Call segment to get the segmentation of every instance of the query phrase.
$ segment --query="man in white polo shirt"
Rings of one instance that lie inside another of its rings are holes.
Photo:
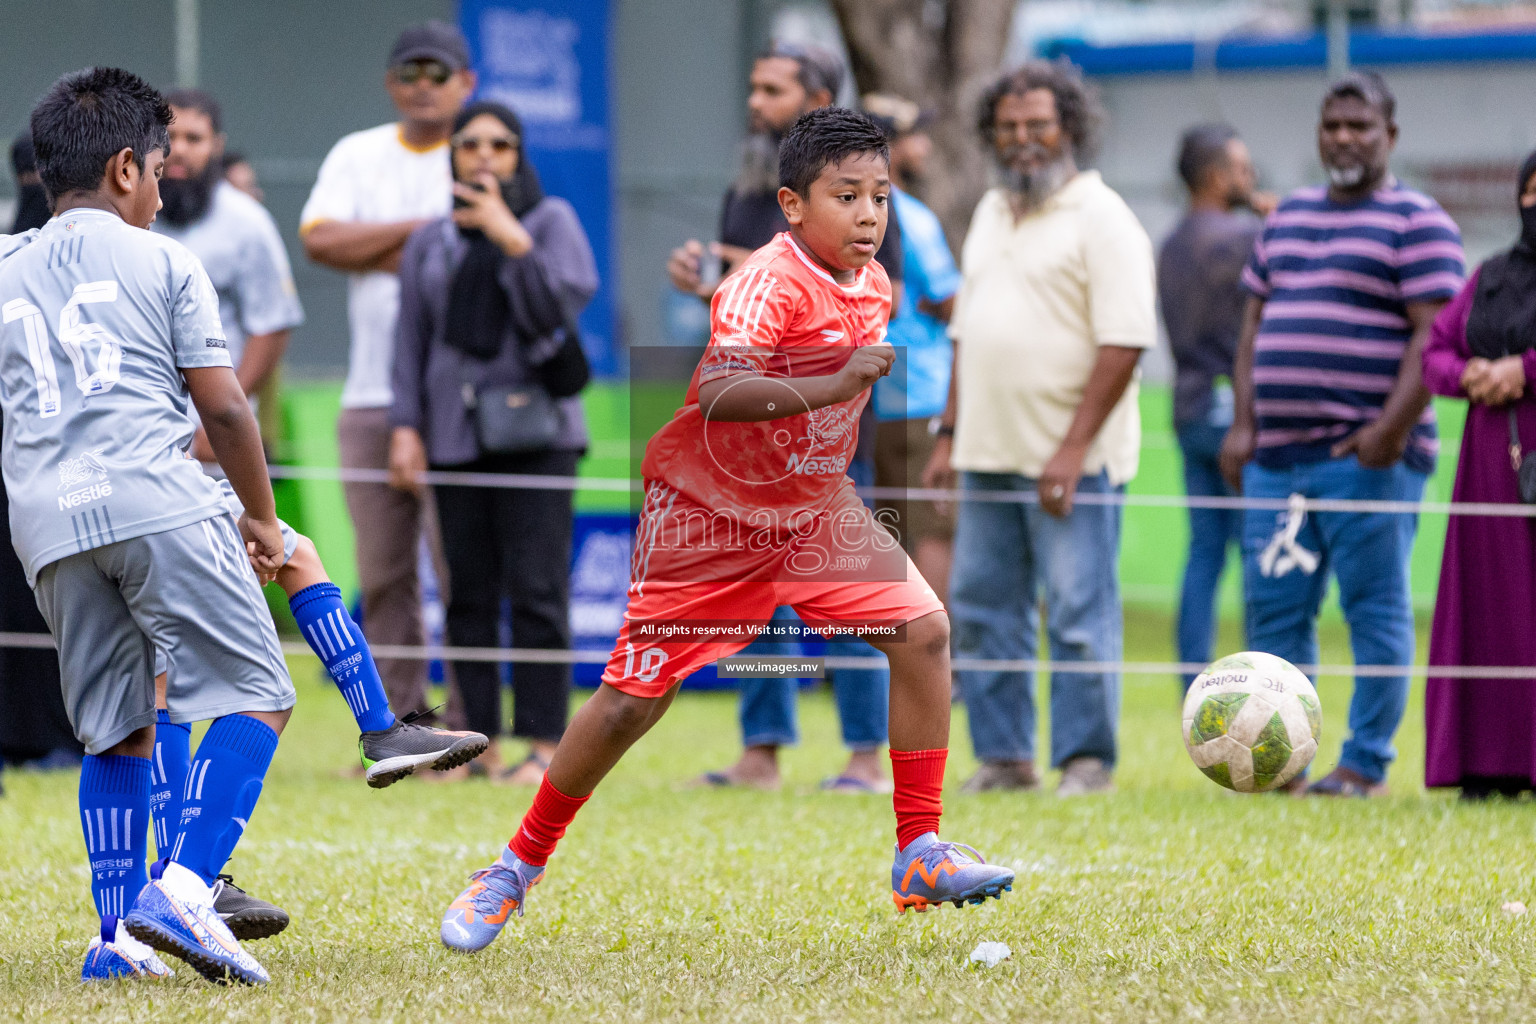
[[[309,258],[349,275],[350,356],[338,428],[341,462],[345,468],[387,469],[395,327],[399,303],[398,262],[406,239],[417,226],[451,212],[452,188],[448,138],[454,118],[476,84],[463,35],[451,25],[431,20],[404,30],[391,50],[385,84],[401,120],[345,136],[330,150],[302,213],[300,233]],[[421,645],[423,630],[417,556],[425,511],[417,497],[382,484],[346,483],[345,494],[355,533],[358,571],[363,593],[365,636],[371,644]],[[385,660],[380,670],[391,707],[402,714],[427,710],[424,662]]]
[[[1043,590],[1052,660],[1116,663],[1122,656],[1122,620],[1117,575],[1121,514],[1117,505],[1077,500],[1080,495],[1112,499],[1136,473],[1141,440],[1135,378],[1140,352],[1155,345],[1154,260],[1149,237],[1121,198],[1078,162],[1090,158],[1101,109],[1077,69],[1066,63],[1034,61],[1006,75],[984,96],[980,130],[993,149],[1003,184],[987,192],[975,212],[962,254],[962,280],[950,325],[956,349],[949,405],[934,427],[939,441],[925,476],[931,485],[952,485],[957,470],[966,492],[1036,491],[1039,502],[962,501],[957,521],[949,606],[958,656],[986,659],[1031,659],[1037,654],[1038,594]],[[1057,793],[1064,796],[1112,789],[1121,680],[1117,672],[1063,671],[1051,677],[1051,766],[1063,770]],[[1027,671],[960,673],[979,771],[965,786],[966,791],[1037,788],[1033,675]]]

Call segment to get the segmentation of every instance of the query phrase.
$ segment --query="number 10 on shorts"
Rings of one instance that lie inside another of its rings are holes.
[[[668,657],[667,653],[659,648],[654,647],[646,649],[639,658],[639,672],[636,674],[636,653],[632,643],[625,643],[625,663],[624,676],[648,683],[655,680]]]

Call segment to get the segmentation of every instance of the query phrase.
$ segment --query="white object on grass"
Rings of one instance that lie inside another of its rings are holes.
[[[992,968],[1011,955],[1011,950],[1006,944],[998,942],[982,942],[971,952],[970,961],[982,964],[985,968]]]

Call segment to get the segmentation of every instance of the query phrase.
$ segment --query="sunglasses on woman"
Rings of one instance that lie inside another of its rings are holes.
[[[461,149],[478,151],[487,147],[495,154],[502,155],[513,151],[516,147],[518,141],[516,136],[498,136],[486,138],[475,136],[458,135],[453,137],[450,141],[451,146],[457,150]]]
[[[393,69],[393,74],[397,81],[407,85],[414,84],[424,78],[433,84],[440,86],[447,83],[453,74],[453,70],[443,63],[435,60],[413,60],[396,65]]]

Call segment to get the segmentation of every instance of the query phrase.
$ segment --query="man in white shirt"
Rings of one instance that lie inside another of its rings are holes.
[[[338,428],[341,461],[344,468],[387,469],[394,339],[399,300],[398,263],[405,241],[417,226],[451,212],[452,186],[448,140],[453,119],[476,84],[464,36],[450,24],[431,20],[404,30],[391,50],[385,84],[401,120],[345,136],[330,150],[302,214],[300,231],[306,253],[314,261],[349,274],[350,357]],[[346,483],[344,492],[355,529],[358,572],[363,592],[365,635],[371,644],[420,645],[424,640],[417,563],[418,542],[430,510],[415,495],[380,484]],[[384,661],[380,669],[391,706],[401,714],[427,710],[425,668],[421,661]]]
[[[1122,656],[1122,621],[1117,576],[1121,508],[1111,503],[1137,471],[1140,431],[1135,379],[1139,353],[1155,344],[1154,262],[1151,241],[1123,200],[1078,161],[1090,158],[1100,111],[1095,97],[1072,65],[1036,61],[1002,77],[985,96],[982,136],[992,146],[1003,183],[982,197],[962,252],[962,280],[950,325],[956,351],[949,404],[938,425],[938,444],[925,476],[931,484],[951,485],[958,470],[965,492],[1035,491],[1038,502],[962,501],[959,510],[949,599],[956,649],[961,658],[1026,659],[1036,657],[1039,592],[1043,590],[1052,660],[1116,663]],[[1058,795],[1111,790],[1121,686],[1118,672],[1055,672],[1051,682],[1051,765],[1063,770]],[[1032,672],[961,672],[979,771],[964,791],[1038,787]]]

